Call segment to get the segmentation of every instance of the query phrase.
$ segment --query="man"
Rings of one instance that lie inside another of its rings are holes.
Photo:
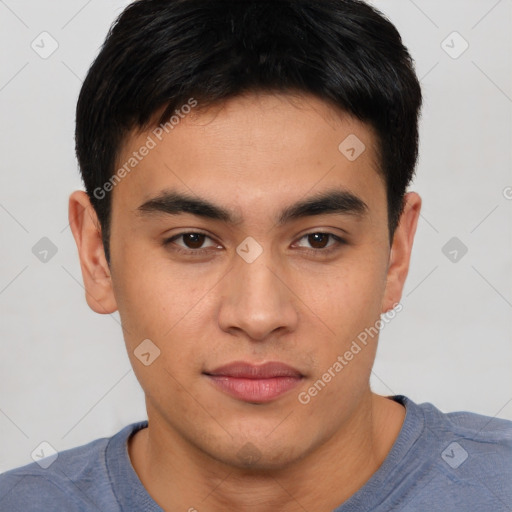
[[[371,392],[369,381],[381,326],[401,310],[401,300],[422,201],[417,192],[406,192],[416,165],[421,92],[410,57],[393,25],[367,4],[352,0],[282,0],[273,2],[230,0],[141,0],[130,5],[117,20],[84,83],[77,106],[76,150],[86,190],[72,193],[69,203],[69,219],[78,249],[88,304],[96,313],[120,313],[128,354],[146,397],[148,420],[127,426],[115,436],[62,452],[46,469],[34,463],[0,476],[0,510],[131,511],[392,511],[503,511],[512,509],[512,422],[465,412],[444,414],[431,404],[417,404],[403,395],[386,397]]]

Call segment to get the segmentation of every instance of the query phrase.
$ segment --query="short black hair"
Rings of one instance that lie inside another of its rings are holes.
[[[379,171],[386,184],[389,238],[391,242],[403,211],[406,189],[413,177],[418,154],[418,125],[422,96],[413,61],[394,25],[378,10],[360,0],[138,0],[127,6],[111,27],[102,48],[89,70],[79,95],[76,113],[76,153],[84,185],[100,222],[106,258],[110,265],[109,242],[111,210],[111,187],[103,187],[113,177],[123,139],[134,130],[140,131],[168,121],[174,111],[194,98],[200,108],[221,104],[225,100],[250,92],[287,93],[310,93],[374,128],[378,141]]]

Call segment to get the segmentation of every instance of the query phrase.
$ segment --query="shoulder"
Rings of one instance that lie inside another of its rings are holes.
[[[60,452],[55,455],[43,456],[40,461],[34,462],[8,471],[0,475],[0,511],[20,511],[29,512],[43,510],[65,510],[71,512],[87,510],[88,504],[89,510],[93,509],[87,498],[87,489],[81,490],[84,482],[90,481],[93,476],[93,472],[97,471],[97,476],[104,475],[102,458],[108,438],[94,440],[87,444]]]
[[[34,512],[42,510],[65,510],[71,512],[82,512],[86,509],[80,501],[76,499],[69,486],[63,482],[53,474],[38,473],[30,464],[25,467],[11,470],[0,475],[0,512]]]
[[[490,458],[499,459],[505,457],[508,462],[512,462],[510,458],[512,451],[512,421],[496,417],[489,416],[467,411],[443,412],[429,402],[416,405],[423,411],[426,426],[437,433],[442,438],[450,437],[459,440],[469,448],[478,452],[482,449]]]
[[[111,437],[97,439],[81,446],[62,451],[49,456],[45,455],[43,449],[40,460],[8,471],[0,474],[0,512],[39,512],[43,510],[66,510],[66,512],[79,512],[93,510],[119,510],[110,483],[105,454]],[[132,424],[123,428],[115,437],[128,435],[136,424]]]
[[[416,456],[423,461],[423,475],[428,482],[418,495],[419,502],[413,501],[414,505],[425,504],[433,505],[442,502],[455,506],[475,507],[483,511],[497,511],[512,509],[512,421],[466,411],[443,412],[430,403],[415,404],[407,398],[409,407],[413,407],[424,418],[424,425]]]

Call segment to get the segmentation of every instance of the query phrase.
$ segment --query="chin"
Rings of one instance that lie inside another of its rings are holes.
[[[222,447],[217,453],[209,452],[213,457],[225,464],[242,470],[246,469],[252,472],[265,472],[282,470],[304,457],[309,452],[304,449],[304,441],[292,434],[288,434],[280,438],[269,439],[269,435],[264,434],[260,435],[255,435],[250,438],[246,435],[241,439],[233,439],[231,443]],[[290,445],[285,444],[285,439],[293,439],[294,443]]]

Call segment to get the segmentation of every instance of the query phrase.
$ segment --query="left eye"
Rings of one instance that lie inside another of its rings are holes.
[[[311,233],[304,236],[299,240],[307,239],[307,242],[312,245],[313,249],[324,250],[322,249],[330,248],[338,243],[342,243],[343,241],[342,239],[330,233],[317,232],[315,233]],[[326,244],[329,239],[330,238],[334,240],[333,244],[326,246]]]

